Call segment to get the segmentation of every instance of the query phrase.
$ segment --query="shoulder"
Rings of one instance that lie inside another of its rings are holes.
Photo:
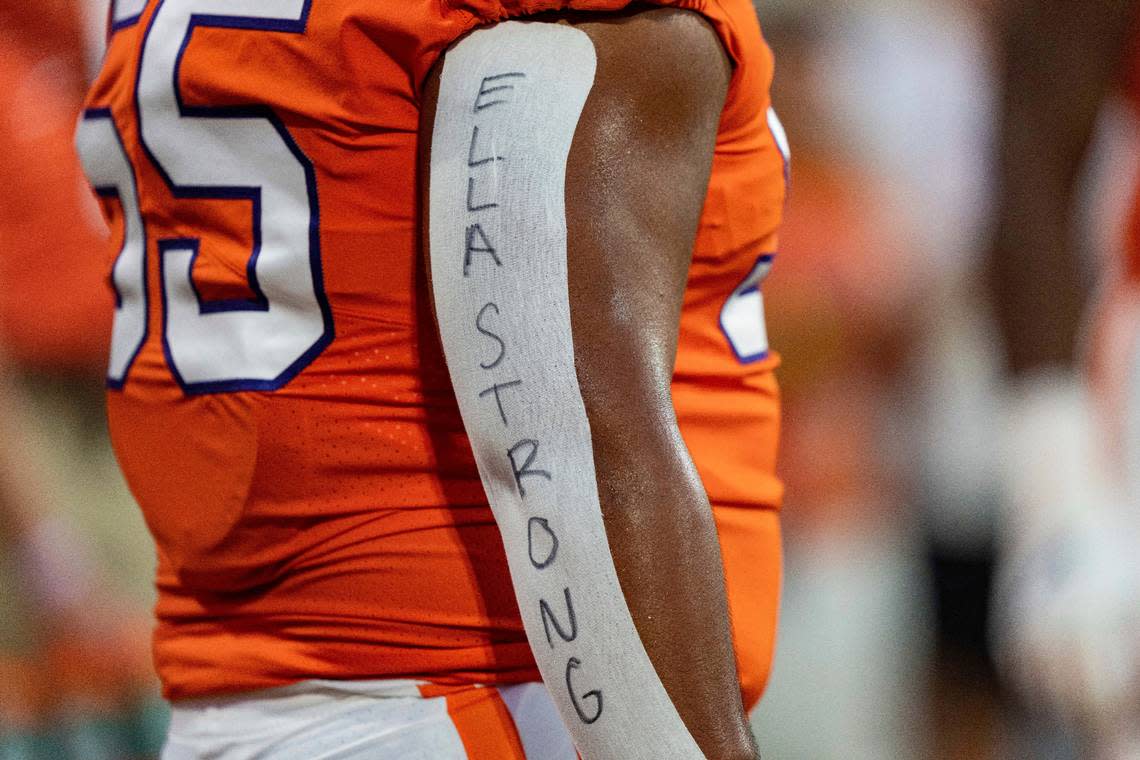
[[[559,20],[586,33],[594,44],[598,59],[598,83],[611,97],[654,113],[670,112],[691,105],[701,110],[711,102],[715,102],[717,114],[731,73],[731,66],[717,33],[705,18],[695,12],[670,8],[643,8],[611,14],[569,14]]]
[[[685,124],[690,114],[703,114],[706,118],[718,118],[733,68],[716,31],[704,17],[695,12],[671,8],[640,6],[608,12],[590,11],[549,11],[514,19],[509,16],[496,26],[510,25],[515,31],[513,38],[523,45],[529,29],[538,37],[540,28],[557,25],[578,30],[590,40],[596,60],[596,71],[588,109],[603,117],[603,122],[649,134]],[[485,46],[479,28],[452,44],[443,59],[465,47]],[[441,66],[436,64],[425,89],[428,101],[435,99]]]

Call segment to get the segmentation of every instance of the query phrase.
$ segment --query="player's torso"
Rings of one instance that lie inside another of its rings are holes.
[[[108,410],[116,453],[160,547],[159,664],[177,696],[208,692],[218,673],[191,673],[204,646],[230,647],[227,631],[204,631],[191,646],[181,632],[210,618],[242,618],[283,640],[358,640],[365,643],[451,647],[438,666],[450,672],[530,668],[499,545],[451,391],[428,307],[419,252],[416,167],[420,83],[444,46],[480,20],[437,0],[118,0],[107,57],[80,123],[78,140],[89,176],[104,200],[117,239],[107,264],[118,302],[108,374]],[[766,113],[771,61],[757,28],[731,114],[726,112],[682,319],[675,397],[681,426],[714,502],[750,507],[776,506],[780,489],[773,475],[777,402],[756,287],[776,240],[785,164]],[[353,668],[362,655],[346,646],[317,665],[284,653],[271,668],[331,677],[422,674],[422,665]],[[238,672],[249,654],[235,651],[227,676],[246,687],[260,685],[261,671]],[[488,653],[479,646],[489,632],[516,649]]]
[[[193,552],[220,556],[215,545],[241,521],[264,511],[266,517],[308,517],[316,506],[328,514],[441,501],[429,478],[415,478],[430,462],[424,423],[430,402],[448,407],[447,379],[435,353],[420,351],[425,327],[419,295],[414,172],[418,122],[414,72],[401,67],[421,58],[414,49],[390,53],[387,46],[432,44],[409,30],[439,28],[441,19],[415,19],[434,7],[430,2],[400,3],[400,14],[368,11],[391,3],[283,0],[166,0],[148,3],[120,1],[105,65],[89,96],[78,138],[92,182],[108,197],[115,228],[126,238],[112,269],[119,302],[108,377],[111,426],[120,459],[161,545],[169,543],[175,565],[194,564]],[[269,555],[290,551],[269,531],[259,531]],[[252,567],[272,562],[243,543],[240,553]]]

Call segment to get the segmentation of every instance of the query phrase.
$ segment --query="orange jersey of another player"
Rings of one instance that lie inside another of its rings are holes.
[[[101,249],[101,222],[87,191],[70,141],[83,80],[80,26],[74,4],[52,0],[41,5],[7,4],[0,8],[0,89],[7,95],[0,121],[0,189],[0,343],[14,364],[53,371],[99,373],[104,362],[110,333],[110,298],[103,285],[103,264],[93,253]]]
[[[550,9],[617,10],[628,0],[321,0],[117,0],[105,64],[89,95],[77,137],[88,173],[117,234],[107,260],[118,305],[108,378],[108,408],[114,448],[159,548],[156,660],[168,696],[175,699],[254,689],[305,679],[417,678],[448,686],[539,679],[520,620],[501,544],[458,413],[430,312],[419,245],[416,167],[422,81],[449,44],[476,26]],[[782,136],[767,102],[772,63],[749,0],[660,0],[703,14],[716,29],[734,66],[683,310],[673,393],[680,426],[708,491],[720,530],[742,678],[751,705],[766,681],[773,641],[780,566],[777,514],[782,489],[774,475],[778,401],[757,288],[774,252],[785,187]]]
[[[1125,235],[1126,257],[1124,274],[1128,281],[1140,284],[1140,183],[1137,183],[1134,193],[1132,206],[1126,222]],[[1140,120],[1140,24],[1137,24],[1128,49],[1124,70],[1123,90],[1132,105],[1135,118]]]

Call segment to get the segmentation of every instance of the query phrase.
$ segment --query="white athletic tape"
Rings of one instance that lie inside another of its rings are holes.
[[[526,631],[543,677],[581,753],[588,759],[680,760],[703,757],[660,681],[638,635],[617,579],[600,510],[589,426],[575,371],[567,282],[565,198],[566,164],[579,117],[593,84],[597,56],[588,35],[569,27],[550,23],[508,22],[471,34],[445,56],[431,148],[430,249],[435,304],[449,370],[486,492],[502,536]]]

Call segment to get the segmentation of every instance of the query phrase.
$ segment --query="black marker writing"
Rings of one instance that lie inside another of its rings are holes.
[[[522,484],[523,477],[542,477],[549,481],[553,478],[548,471],[530,468],[537,456],[539,447],[539,441],[532,439],[522,439],[508,450],[508,456],[511,462],[516,483],[520,496],[525,497],[526,491]],[[515,453],[525,448],[529,448],[525,460],[520,468]]]
[[[477,124],[473,128],[469,149],[468,162],[468,167],[472,168],[486,164],[493,161],[501,161],[505,159],[501,156],[492,155],[488,157],[480,159],[475,159],[479,128]]]
[[[493,369],[499,365],[505,356],[506,352],[506,345],[500,336],[484,326],[483,322],[485,315],[489,310],[493,310],[495,315],[498,316],[500,312],[498,307],[494,302],[489,302],[480,309],[475,321],[476,329],[482,334],[497,342],[499,346],[499,351],[497,356],[492,362],[488,363],[481,362],[479,366],[485,370],[489,370]]]
[[[472,125],[466,163],[468,169],[465,210],[469,216],[500,207],[498,189],[513,178],[498,170],[514,168],[514,164],[495,165],[505,159],[497,150],[494,122],[511,118],[511,108],[490,115],[481,132],[480,125]],[[560,658],[572,652],[581,633],[583,640],[593,635],[591,612],[579,587],[572,583],[563,586],[563,606],[558,603],[556,592],[538,600],[538,611],[550,650],[565,649],[551,652],[550,658]],[[516,336],[509,328],[513,320],[503,320],[499,303],[485,301],[473,321],[477,333],[493,342],[478,352],[480,369],[490,372],[504,363],[509,348],[514,352]],[[551,421],[540,399],[526,396],[530,388],[519,379],[500,381],[490,374],[479,384],[490,384],[477,393],[480,400],[493,396],[500,419],[506,428],[511,427],[504,402],[505,391],[514,389],[516,395],[506,398],[513,405],[511,418],[528,412],[540,424]],[[485,260],[480,264],[484,278],[505,273],[503,261],[482,223],[498,238],[497,228],[488,222],[487,217],[467,216],[462,277],[468,278],[477,253],[490,258],[499,270],[488,268]],[[560,559],[560,540],[547,518],[530,516],[527,523],[527,549],[531,570],[521,571],[541,573]],[[506,450],[520,499],[527,499],[527,477],[554,481],[550,471],[539,466],[540,440],[525,437]],[[579,720],[588,725],[598,722],[603,712],[603,690],[576,691],[574,679],[594,679],[597,674],[585,675],[574,672],[583,669],[582,660],[572,655],[565,662],[565,686]],[[528,76],[522,72],[514,71],[482,77],[472,105],[474,114],[516,100],[514,91]],[[582,605],[583,616],[580,628],[574,595]],[[534,315],[524,313],[512,316],[534,319]],[[477,168],[492,165],[491,174]],[[524,502],[523,509],[542,505]],[[543,660],[544,670],[556,662]],[[512,364],[520,358],[512,353]],[[517,259],[508,257],[508,262],[513,265]],[[533,615],[533,605],[525,613]]]
[[[500,395],[500,390],[522,385],[522,380],[516,380],[503,383],[497,383],[490,387],[482,391],[477,395],[481,398],[493,393],[495,398],[499,413],[504,426],[509,426]],[[519,477],[516,470],[516,478]],[[530,460],[526,463],[529,464]]]
[[[587,725],[592,724],[600,718],[603,710],[603,696],[600,690],[592,690],[582,695],[582,699],[593,698],[596,702],[596,710],[592,716],[585,713],[573,687],[572,678],[572,671],[581,668],[581,661],[576,657],[570,657],[567,663],[565,672],[567,689],[574,707],[580,720]]]
[[[490,202],[474,205],[473,197],[474,193],[475,181],[474,177],[468,177],[467,202],[467,212],[476,212],[498,207],[498,202]]]
[[[466,236],[466,245],[464,258],[463,271],[464,277],[468,276],[473,253],[482,253],[489,254],[497,266],[503,266],[497,255],[495,249],[487,237],[480,224],[476,223],[468,226]]]
[[[551,565],[556,560],[559,544],[559,540],[546,519],[538,517],[531,517],[528,522],[528,550],[531,563],[535,569],[542,570]],[[536,552],[538,543],[542,541],[542,535],[548,536],[549,550],[544,553],[544,559],[538,560]]]
[[[573,641],[577,638],[578,632],[577,620],[574,610],[570,590],[567,586],[564,590],[564,595],[570,627],[568,632],[558,621],[546,600],[540,599],[539,604],[541,617],[548,642],[552,648],[554,644],[551,634],[551,625],[562,640],[568,643]]]
[[[474,108],[475,113],[499,104],[507,102],[505,97],[488,101],[483,99],[494,93],[515,89],[513,84],[504,84],[488,87],[488,83],[498,82],[515,78],[525,78],[525,74],[518,72],[509,72],[482,78],[480,89],[475,99]]]

